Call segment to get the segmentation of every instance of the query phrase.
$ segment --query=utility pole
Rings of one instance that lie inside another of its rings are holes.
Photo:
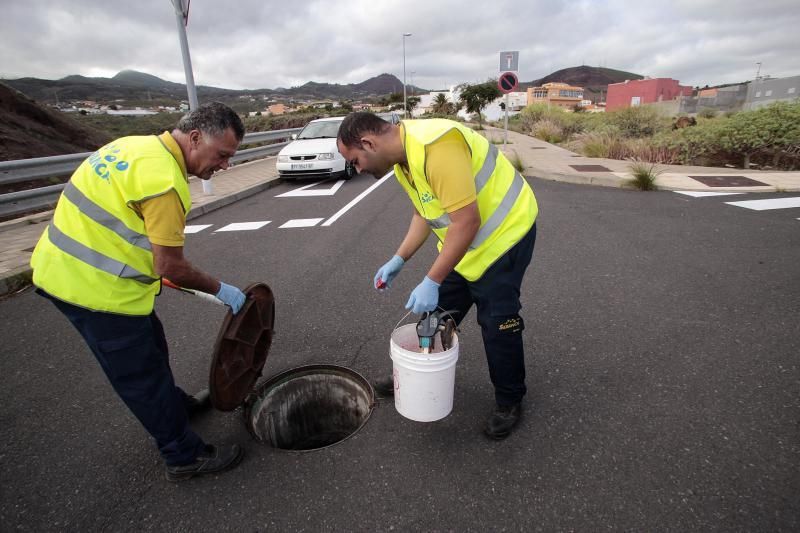
[[[195,87],[190,56],[187,36],[185,27],[188,23],[189,8],[190,0],[171,0],[175,10],[178,33],[182,53],[190,111],[196,109],[199,105]],[[204,194],[209,195],[213,194],[213,186],[209,178],[208,180],[201,180]]]
[[[403,33],[402,37],[403,43],[403,107],[404,105],[403,114],[403,118],[407,118],[407,111],[406,88],[406,71],[405,48],[405,38],[411,36],[411,33]]]

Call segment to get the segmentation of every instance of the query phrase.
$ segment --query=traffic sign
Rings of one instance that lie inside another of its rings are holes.
[[[517,88],[518,84],[518,79],[515,73],[511,72],[506,72],[501,74],[498,80],[498,87],[502,93],[507,94],[513,91]]]
[[[519,51],[504,51],[500,53],[500,65],[499,72],[512,71],[518,71]]]

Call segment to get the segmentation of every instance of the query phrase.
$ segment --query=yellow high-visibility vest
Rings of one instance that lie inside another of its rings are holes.
[[[484,137],[457,122],[444,119],[402,120],[405,134],[404,141],[408,167],[413,178],[413,184],[400,165],[393,166],[395,174],[419,213],[427,222],[439,240],[438,247],[440,252],[451,220],[436,197],[425,174],[426,147],[452,130],[456,130],[464,137],[472,155],[472,169],[477,195],[477,205],[481,220],[481,226],[466,254],[454,269],[467,280],[474,281],[480,278],[485,271],[526,235],[535,222],[539,210],[533,191],[523,176],[519,174],[502,153]]]
[[[52,220],[38,242],[31,260],[34,284],[58,299],[92,310],[129,315],[146,315],[152,312],[155,297],[160,291],[160,279],[154,269],[153,255],[144,222],[131,207],[133,203],[164,194],[174,189],[180,197],[185,216],[192,204],[187,180],[179,164],[158,136],[134,136],[121,138],[101,148],[84,161],[74,173],[61,195]]]

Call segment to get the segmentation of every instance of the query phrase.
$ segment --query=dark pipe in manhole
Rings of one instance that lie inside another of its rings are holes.
[[[246,404],[244,412],[248,429],[256,440],[267,443],[279,449],[300,451],[320,449],[341,442],[357,432],[367,421],[375,405],[374,391],[368,381],[359,374],[347,368],[333,365],[309,365],[286,371],[274,376],[257,387]]]

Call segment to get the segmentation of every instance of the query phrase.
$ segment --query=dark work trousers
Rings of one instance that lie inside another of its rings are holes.
[[[186,393],[176,386],[169,363],[168,348],[162,325],[154,312],[147,316],[132,316],[93,311],[70,304],[53,297],[40,289],[38,293],[52,301],[81,334],[98,361],[114,389],[130,410],[155,440],[165,463],[170,466],[192,463],[205,446],[203,440],[190,429],[185,404]]]
[[[524,274],[532,258],[536,235],[535,223],[528,234],[488,269],[480,279],[470,282],[453,270],[440,285],[438,305],[443,309],[460,311],[453,317],[459,324],[474,303],[477,310],[477,321],[481,328],[491,381],[495,389],[495,400],[498,405],[512,405],[520,402],[526,392],[524,354],[522,335],[524,323],[520,315],[520,289]]]

